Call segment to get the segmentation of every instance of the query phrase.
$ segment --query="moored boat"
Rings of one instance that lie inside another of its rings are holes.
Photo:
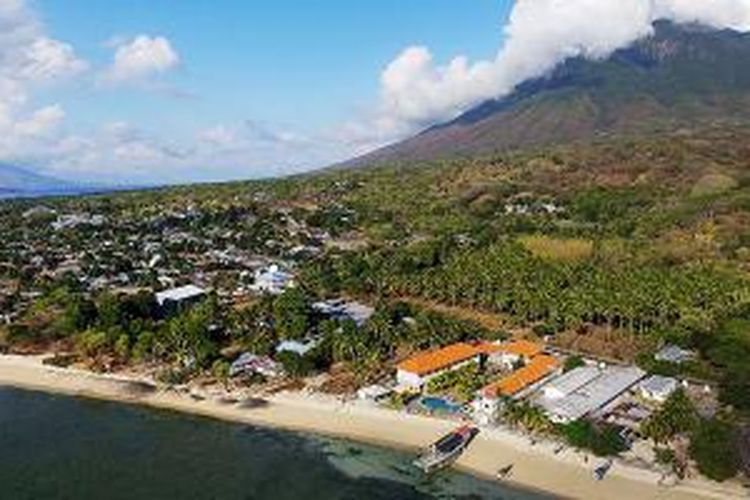
[[[426,473],[430,473],[443,468],[451,464],[461,455],[473,438],[478,433],[478,429],[470,426],[463,426],[446,435],[431,445],[415,460],[414,464]]]

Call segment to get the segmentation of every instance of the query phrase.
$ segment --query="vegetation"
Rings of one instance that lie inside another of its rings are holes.
[[[732,478],[739,472],[740,462],[736,429],[731,425],[720,420],[702,420],[698,426],[692,438],[690,448],[690,456],[696,461],[698,468],[703,475],[714,480],[721,481]]]
[[[667,442],[675,436],[692,432],[698,424],[699,418],[696,410],[693,404],[683,389],[677,389],[667,400],[664,405],[651,416],[642,426],[642,431],[645,436],[652,439],[656,443],[663,443]]]
[[[570,445],[580,449],[589,450],[597,456],[610,456],[617,455],[628,448],[625,444],[617,429],[617,428],[607,425],[598,426],[587,420],[579,420],[563,426],[560,431]]]

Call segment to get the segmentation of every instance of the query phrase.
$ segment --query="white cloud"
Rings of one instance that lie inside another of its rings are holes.
[[[8,159],[24,155],[33,157],[49,146],[65,115],[61,106],[57,104],[35,109],[30,105],[30,95],[39,85],[56,83],[84,72],[89,65],[77,56],[69,44],[49,37],[43,25],[22,0],[0,0],[0,159]]]
[[[19,135],[25,137],[42,137],[48,135],[56,130],[65,118],[65,113],[60,105],[54,105],[37,110],[28,118],[15,124],[15,132]]]
[[[115,51],[113,64],[106,74],[105,79],[112,82],[143,81],[151,77],[169,72],[179,66],[181,60],[179,55],[173,47],[168,39],[162,36],[139,35],[132,39],[118,42]]]
[[[718,28],[731,28],[745,31],[750,30],[750,0],[538,0],[517,0],[504,29],[504,42],[494,59],[472,62],[462,55],[443,65],[436,63],[429,49],[419,46],[409,47],[386,67],[381,77],[381,95],[379,107],[364,124],[349,124],[341,130],[343,134],[363,144],[383,143],[402,137],[430,124],[452,118],[481,101],[506,95],[518,84],[528,79],[544,75],[566,58],[580,56],[594,59],[606,57],[614,51],[652,33],[654,20],[666,19],[682,22],[700,22]]]

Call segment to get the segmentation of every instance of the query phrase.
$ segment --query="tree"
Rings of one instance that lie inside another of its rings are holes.
[[[730,479],[737,475],[740,465],[737,443],[738,435],[732,425],[718,420],[702,420],[692,436],[689,452],[692,459],[696,461],[699,471],[708,478],[718,481]]]
[[[569,356],[565,361],[563,369],[565,373],[569,372],[577,368],[582,367],[586,365],[585,361],[582,357],[577,355]]]
[[[281,363],[286,373],[293,377],[299,378],[307,376],[312,371],[313,363],[305,357],[297,353],[289,351],[285,351],[278,354],[277,361]]]
[[[287,290],[275,299],[273,308],[275,328],[280,337],[286,339],[302,339],[306,334],[310,325],[310,311],[307,298],[303,291],[298,288],[292,288]]]
[[[119,358],[125,360],[129,358],[130,352],[130,340],[127,334],[121,334],[117,339],[115,343],[114,348],[115,352]]]
[[[596,456],[612,456],[618,454],[626,449],[625,443],[614,426],[606,425],[598,427],[589,421],[585,420],[579,420],[563,426],[561,431],[570,445],[578,448],[591,450]]]
[[[643,425],[642,430],[645,436],[652,439],[656,443],[663,443],[668,441],[677,435],[690,432],[694,429],[698,422],[698,414],[691,400],[681,387],[671,395],[660,409],[651,416]]]

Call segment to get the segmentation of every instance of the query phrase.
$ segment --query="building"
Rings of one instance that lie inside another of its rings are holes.
[[[485,387],[480,392],[480,397],[473,404],[475,420],[481,424],[489,424],[493,422],[502,403],[503,398],[509,398],[518,397],[525,392],[532,389],[542,382],[559,368],[559,363],[554,357],[546,355],[538,355],[517,371]]]
[[[661,349],[654,357],[658,361],[680,364],[691,361],[695,358],[695,353],[691,351],[683,349],[674,345],[668,345]]]
[[[525,389],[539,382],[558,369],[559,363],[554,357],[546,355],[538,355],[524,366],[511,374],[489,385],[482,389],[482,393],[485,398],[492,399],[497,399],[501,397],[515,397]]]
[[[273,295],[278,295],[284,292],[285,290],[294,286],[294,276],[290,273],[281,270],[279,266],[275,264],[256,271],[254,283],[249,288],[256,293],[267,293]]]
[[[347,320],[353,321],[357,326],[362,327],[374,313],[374,308],[364,305],[354,301],[347,301],[343,299],[335,299],[313,303],[312,307],[316,312],[328,318],[342,321]]]
[[[515,368],[519,362],[527,363],[539,355],[543,352],[543,347],[541,344],[525,340],[520,340],[504,343],[483,343],[476,347],[487,357],[489,363],[502,366],[510,371]]]
[[[171,314],[200,301],[206,296],[206,291],[203,289],[194,285],[188,285],[182,287],[174,288],[156,293],[155,298],[157,303],[162,310],[168,314]]]
[[[279,343],[276,347],[276,353],[290,352],[295,353],[301,356],[304,356],[314,349],[318,345],[319,341],[317,340],[307,340],[306,342],[302,342],[294,340],[286,340]]]
[[[572,370],[556,378],[546,385],[544,387],[542,391],[544,398],[550,400],[559,400],[573,393],[599,376],[601,372],[599,368],[595,366],[585,366]]]
[[[610,367],[602,369],[595,369],[599,372],[591,379],[591,372],[589,367],[582,367],[563,375],[567,378],[558,386],[558,390],[554,388],[548,393],[553,397],[547,397],[546,391],[536,402],[543,408],[550,419],[556,423],[570,423],[588,415],[606,406],[645,377],[645,372],[635,367]]]
[[[244,353],[234,361],[230,367],[229,376],[234,377],[242,375],[250,375],[256,373],[269,378],[277,377],[283,375],[283,370],[280,364],[265,356],[260,356],[249,353]]]
[[[476,347],[465,343],[457,343],[435,351],[421,353],[397,365],[397,382],[401,387],[421,390],[429,380],[446,372],[458,369],[474,362],[479,362],[482,354]]]
[[[641,382],[639,386],[640,394],[646,399],[662,403],[666,401],[672,393],[673,393],[679,388],[679,383],[675,378],[654,375]]]

